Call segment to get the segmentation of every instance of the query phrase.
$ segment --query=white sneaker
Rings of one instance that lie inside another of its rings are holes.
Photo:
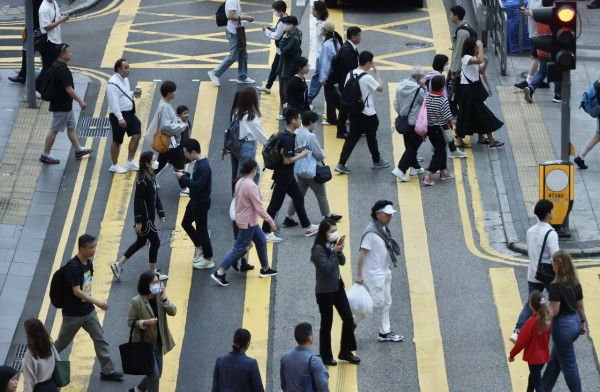
[[[276,121],[277,120],[281,121],[286,119],[285,118],[284,116],[280,114],[281,115],[277,115],[276,117]]]
[[[123,268],[119,262],[116,262],[110,265],[110,266],[114,276],[119,280],[123,270]]]
[[[134,161],[132,161],[126,160],[124,167],[127,169],[136,171],[139,170],[139,165]]]
[[[218,77],[216,77],[212,71],[208,71],[208,75],[211,80],[215,86],[220,87],[220,82]]]
[[[518,336],[518,332],[512,332],[514,333],[510,336],[509,340],[514,344],[516,344]]]
[[[324,120],[323,120],[321,124],[324,125],[331,125],[328,121]]]
[[[469,155],[467,153],[463,152],[458,149],[454,152],[451,152],[447,155],[451,158],[465,158]]]
[[[267,242],[274,242],[272,243],[282,242],[283,240],[282,238],[278,237],[272,232],[271,232],[267,234],[266,233],[266,238]]]
[[[203,258],[203,250],[196,248],[195,249],[193,261],[193,263],[199,262],[200,258]]]
[[[184,190],[180,190],[180,197],[189,197],[189,189],[187,188]]]
[[[257,90],[265,93],[270,94],[271,90],[270,89],[265,87],[266,86],[260,86],[256,88],[258,89]]]
[[[153,270],[158,274],[159,281],[163,281],[168,279],[168,275],[164,274],[161,273],[159,269],[158,269]]]
[[[213,268],[215,263],[211,260],[207,260],[202,257],[204,256],[200,256],[193,264],[193,268],[196,269],[202,269]]]
[[[409,180],[410,180],[408,176],[398,168],[397,167],[390,173],[399,179],[403,182],[409,182]]]
[[[118,174],[123,174],[127,172],[127,170],[123,168],[117,163],[110,166],[109,171]]]
[[[240,84],[254,84],[255,82],[256,81],[248,77],[244,78],[246,79],[240,80],[238,78],[237,83]]]
[[[423,162],[423,157],[421,156],[417,156],[417,161],[419,162]]]
[[[318,231],[319,227],[318,225],[312,224],[309,227],[305,228],[305,237],[310,237],[316,235]]]
[[[417,175],[422,174],[425,172],[425,169],[423,168],[416,169],[416,168],[411,167],[409,171],[410,175],[413,176]]]

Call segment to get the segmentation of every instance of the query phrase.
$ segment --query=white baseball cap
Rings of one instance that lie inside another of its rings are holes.
[[[395,213],[397,213],[397,211],[393,209],[392,205],[387,204],[384,208],[379,209],[377,212],[382,212],[386,214],[391,215]]]

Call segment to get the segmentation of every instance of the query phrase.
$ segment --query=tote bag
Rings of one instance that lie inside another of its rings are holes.
[[[247,45],[245,30],[245,28],[242,24],[241,21],[238,21],[238,26],[236,29],[237,41],[238,45],[238,49],[241,50],[245,49]]]
[[[119,349],[121,357],[123,373],[134,375],[146,375],[150,374],[154,371],[155,361],[152,343],[144,341],[144,337],[143,330],[141,334],[142,340],[141,342],[132,342],[132,335],[134,327],[138,320],[135,320],[132,324],[130,332],[129,342],[120,345]]]
[[[55,367],[52,375],[52,379],[58,388],[66,386],[70,383],[70,361],[61,361],[53,345],[52,350],[55,361]]]
[[[421,136],[424,136],[427,132],[428,124],[427,109],[426,100],[424,100],[422,105],[417,119],[415,125],[415,132]]]

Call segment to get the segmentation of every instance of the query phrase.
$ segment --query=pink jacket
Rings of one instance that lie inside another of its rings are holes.
[[[236,223],[240,229],[246,229],[254,226],[258,224],[258,216],[262,217],[266,222],[270,223],[274,221],[268,214],[264,208],[262,202],[263,197],[257,185],[251,180],[242,177],[237,183],[235,187],[235,217]]]

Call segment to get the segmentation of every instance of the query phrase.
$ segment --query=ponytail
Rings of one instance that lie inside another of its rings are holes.
[[[538,334],[544,333],[550,326],[552,318],[552,314],[551,310],[549,306],[549,302],[542,293],[536,290],[531,293],[529,300],[529,302],[533,309],[538,313],[537,318],[538,330]]]

